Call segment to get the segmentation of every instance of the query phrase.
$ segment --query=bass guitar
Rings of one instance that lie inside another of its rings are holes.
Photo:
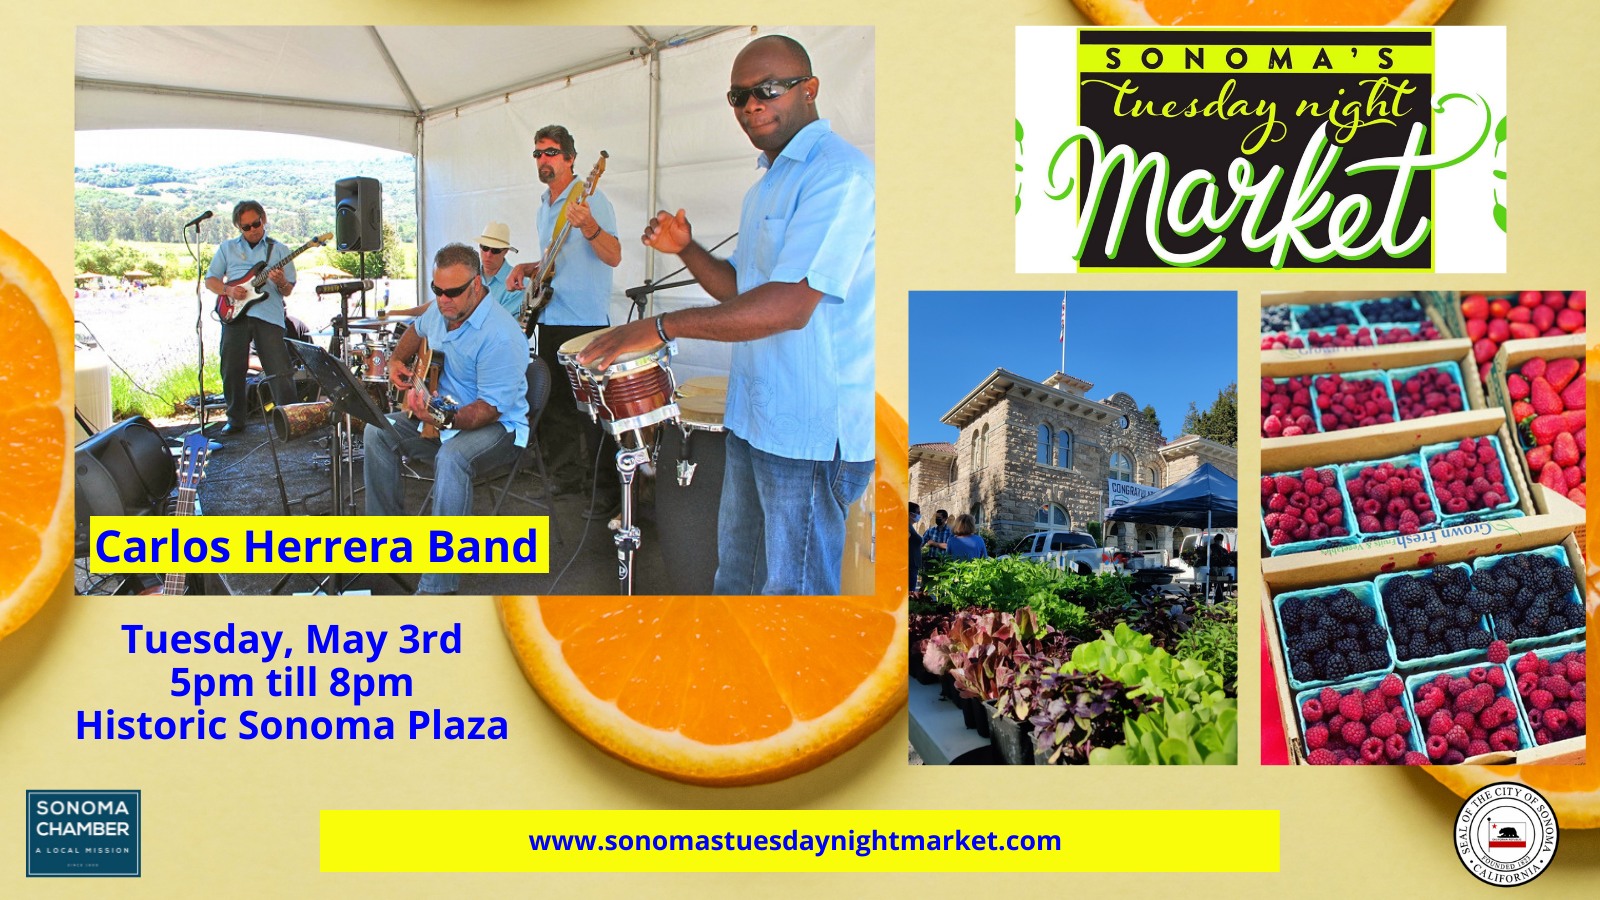
[[[608,152],[602,150],[596,163],[583,183],[571,190],[558,218],[559,226],[543,254],[537,278],[529,279],[526,285],[521,322],[525,334],[530,335],[537,324],[539,314],[549,303],[553,296],[553,282],[556,272],[556,261],[571,230],[571,225],[566,213],[580,197],[586,201],[594,192],[608,160]]]
[[[177,516],[191,516],[195,514],[198,488],[203,479],[209,453],[210,440],[202,434],[196,432],[185,439],[179,466],[176,507],[173,514]],[[147,590],[141,593],[154,595],[182,596],[186,589],[186,573],[167,573],[159,589]]]
[[[217,295],[215,310],[220,322],[227,324],[244,314],[249,308],[266,297],[263,289],[269,278],[268,260],[256,263],[248,272],[238,278],[224,283],[227,289],[244,284],[249,292],[245,298],[236,300],[229,296],[227,291]],[[305,243],[286,257],[271,266],[278,269],[313,246],[322,246],[333,239],[333,233],[329,232],[320,235]]]

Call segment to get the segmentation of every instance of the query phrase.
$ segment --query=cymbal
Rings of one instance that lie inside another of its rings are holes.
[[[387,318],[366,318],[364,319],[351,319],[347,321],[347,327],[352,330],[380,330],[393,322]]]

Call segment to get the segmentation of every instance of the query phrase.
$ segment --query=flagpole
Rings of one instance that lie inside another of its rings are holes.
[[[1065,374],[1065,344],[1067,292],[1063,290],[1061,308],[1060,353],[1060,367],[1059,371]]]

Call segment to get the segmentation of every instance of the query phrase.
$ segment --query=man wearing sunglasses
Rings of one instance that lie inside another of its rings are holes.
[[[291,364],[285,342],[285,298],[293,292],[296,274],[292,261],[286,261],[268,271],[268,281],[263,288],[266,298],[251,305],[244,313],[223,325],[219,355],[228,422],[220,433],[231,436],[246,429],[249,409],[246,375],[252,342],[270,386],[275,404],[292,403],[290,383]],[[242,278],[257,262],[285,261],[291,251],[266,235],[266,219],[263,206],[255,200],[244,200],[234,207],[232,221],[241,234],[220,244],[210,262],[205,282],[207,289],[242,301],[251,293],[246,285],[226,286],[226,282]]]
[[[834,133],[815,107],[820,85],[805,49],[790,38],[774,35],[751,41],[734,61],[727,98],[743,131],[758,150],[763,175],[743,199],[738,247],[730,260],[717,259],[693,239],[685,212],[660,212],[646,227],[641,240],[659,252],[676,254],[717,304],[683,309],[626,325],[592,342],[579,359],[587,365],[606,365],[620,354],[682,337],[733,342],[726,410],[726,469],[718,516],[718,566],[713,587],[718,594],[826,595],[839,593],[847,508],[866,491],[874,464],[875,176],[871,160]]]
[[[465,244],[451,243],[436,252],[430,288],[435,299],[402,336],[387,365],[390,382],[405,392],[405,413],[390,414],[394,429],[367,424],[364,431],[366,511],[369,515],[405,515],[399,457],[434,461],[433,511],[434,515],[470,515],[475,474],[512,461],[528,441],[527,343],[514,318],[494,302],[486,302],[478,253]],[[431,395],[412,387],[413,366],[423,338],[444,360],[438,391]],[[456,593],[460,575],[453,573],[428,573],[419,582],[418,594]],[[440,438],[429,440],[420,435],[422,420],[440,427]]]
[[[540,181],[547,186],[537,209],[537,228],[547,244],[565,222],[572,228],[556,259],[517,265],[506,282],[512,291],[522,291],[525,279],[537,277],[541,266],[555,262],[552,300],[540,313],[539,355],[554,374],[563,371],[556,354],[563,342],[610,325],[609,310],[613,270],[622,260],[614,210],[604,192],[598,189],[584,202],[582,183],[574,171],[576,156],[574,137],[563,125],[548,125],[536,131],[533,155]],[[575,404],[569,379],[554,378],[549,402],[540,420],[540,441],[550,451],[549,470],[561,493],[587,494],[591,472],[595,470],[592,503],[585,518],[607,520],[620,508],[620,486],[612,465],[616,444]],[[600,467],[593,469],[597,448],[602,446]]]
[[[510,234],[508,225],[500,222],[489,222],[477,241],[481,267],[481,278],[488,297],[516,318],[520,315],[523,298],[522,292],[509,289],[507,279],[511,271],[506,265],[508,252],[519,252],[509,244]],[[386,311],[389,316],[418,316],[432,305],[432,300],[413,307]]]

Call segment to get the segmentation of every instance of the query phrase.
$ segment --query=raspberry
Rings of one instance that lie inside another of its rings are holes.
[[[1330,710],[1336,710],[1341,696],[1337,690],[1331,687],[1325,687],[1321,689],[1317,698],[1323,708],[1325,714]]]
[[[1384,742],[1376,737],[1368,737],[1360,746],[1361,759],[1368,764],[1375,764],[1381,762],[1384,758]]]
[[[1465,750],[1468,746],[1470,742],[1470,736],[1467,730],[1458,725],[1449,730],[1445,736],[1446,743],[1453,748],[1460,750]]]
[[[1481,684],[1487,681],[1488,669],[1484,667],[1473,667],[1468,674],[1468,678],[1475,684]]]
[[[1466,753],[1468,757],[1476,757],[1490,752],[1490,747],[1487,740],[1472,740],[1468,746]]]
[[[1442,709],[1433,713],[1428,724],[1428,732],[1430,736],[1444,736],[1455,724],[1454,719],[1448,711]]]
[[[1529,651],[1517,660],[1514,666],[1514,670],[1516,674],[1521,675],[1528,672],[1539,674],[1541,661],[1535,652]]]
[[[1453,720],[1454,725],[1465,730],[1469,730],[1477,725],[1476,714],[1463,711],[1456,713]]]
[[[1489,742],[1492,750],[1502,752],[1517,749],[1520,743],[1515,727],[1505,727],[1497,730],[1491,734]]]
[[[1345,742],[1353,747],[1359,746],[1368,736],[1368,729],[1361,721],[1347,721],[1341,732],[1341,736]]]
[[[1412,728],[1410,720],[1404,713],[1403,710],[1397,709],[1392,714],[1394,718],[1394,722],[1396,733],[1403,736],[1410,734]]]
[[[1396,761],[1402,758],[1409,747],[1404,737],[1396,734],[1388,737],[1384,742],[1384,747],[1385,753],[1390,761]]]
[[[1505,662],[1509,657],[1509,649],[1507,643],[1501,640],[1497,640],[1490,643],[1487,651],[1489,662],[1498,665]]]
[[[1540,689],[1536,689],[1531,692],[1528,697],[1529,703],[1534,709],[1543,710],[1550,708],[1554,702],[1554,698],[1550,691]]]
[[[1326,749],[1319,749],[1312,752],[1308,758],[1308,762],[1312,765],[1335,765],[1339,762],[1332,752]]]
[[[1539,679],[1539,687],[1544,690],[1549,691],[1555,699],[1569,699],[1571,695],[1570,685],[1564,677],[1551,675]]]
[[[1418,699],[1415,703],[1415,710],[1419,720],[1425,720],[1432,716],[1440,707],[1440,702],[1437,697],[1427,696]]]
[[[1360,689],[1356,690],[1342,697],[1339,704],[1339,712],[1349,721],[1363,721],[1365,706],[1363,693]]]
[[[1388,707],[1385,697],[1380,691],[1375,690],[1366,694],[1363,699],[1363,721],[1371,722],[1387,711]]]
[[[1391,673],[1384,678],[1379,684],[1378,689],[1383,696],[1392,698],[1400,696],[1404,691],[1404,684],[1401,678],[1396,674]]]
[[[1396,733],[1395,717],[1387,712],[1383,712],[1373,718],[1370,727],[1370,733],[1375,737],[1386,739]]]
[[[1428,757],[1432,760],[1438,760],[1442,759],[1448,749],[1448,745],[1445,738],[1441,735],[1431,735],[1428,739],[1426,745]]]
[[[1496,667],[1489,671],[1488,683],[1497,690],[1506,687],[1506,680],[1505,673],[1503,668]]]
[[[1327,745],[1329,738],[1329,732],[1327,727],[1320,724],[1309,726],[1305,733],[1306,746],[1312,750],[1321,749]]]
[[[1462,751],[1455,749],[1448,749],[1440,763],[1444,765],[1456,765],[1464,762],[1465,756]]]
[[[1554,732],[1559,732],[1564,730],[1567,726],[1569,722],[1568,716],[1562,709],[1553,709],[1546,711],[1544,717],[1544,726]]]
[[[1494,698],[1494,689],[1486,684],[1480,684],[1479,686],[1462,694],[1457,700],[1456,707],[1457,711],[1476,715],[1489,705]]]
[[[1406,751],[1404,758],[1404,765],[1411,766],[1430,765],[1431,761],[1426,754],[1414,751]]]
[[[1569,703],[1566,710],[1570,723],[1579,730],[1586,733],[1586,701],[1579,699]]]
[[[1302,716],[1306,722],[1319,722],[1323,717],[1323,709],[1320,700],[1316,698],[1312,698],[1305,701],[1301,709]]]

